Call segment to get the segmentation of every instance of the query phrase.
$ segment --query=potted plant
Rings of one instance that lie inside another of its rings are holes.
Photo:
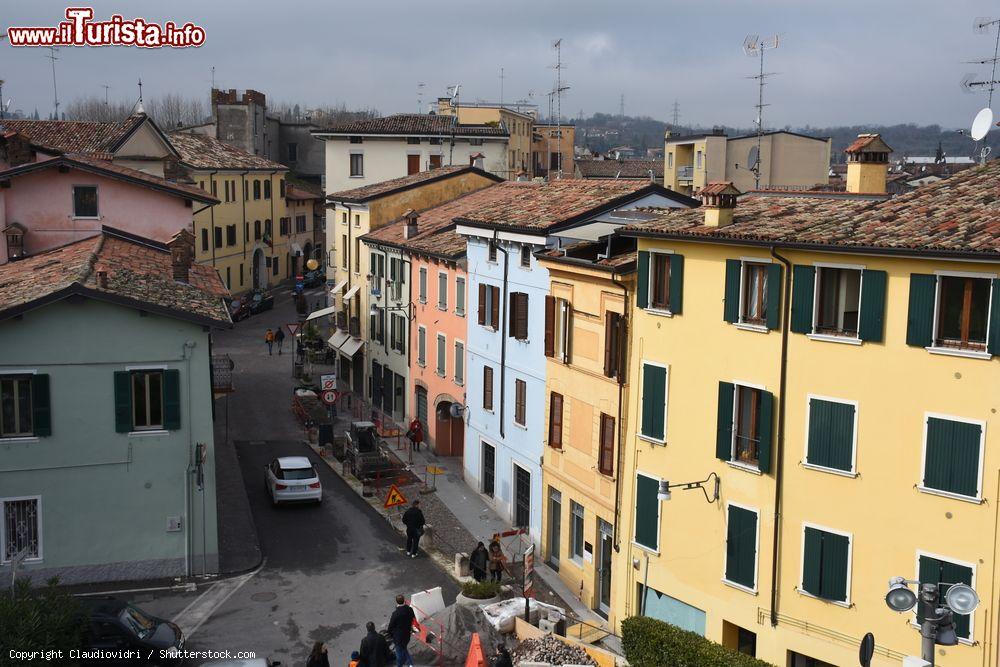
[[[499,583],[494,581],[466,581],[461,586],[461,591],[456,600],[456,604],[473,605],[479,605],[488,604],[497,601],[501,588]]]

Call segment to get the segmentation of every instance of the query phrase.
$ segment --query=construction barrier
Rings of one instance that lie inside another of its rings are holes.
[[[465,663],[465,667],[489,667],[483,647],[478,633],[473,633],[471,639],[469,651]]]

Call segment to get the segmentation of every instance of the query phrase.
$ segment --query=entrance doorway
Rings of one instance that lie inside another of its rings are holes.
[[[254,289],[264,289],[267,285],[267,275],[264,252],[259,248],[254,251],[252,259],[252,284]]]
[[[415,394],[416,415],[422,426],[424,433],[428,433],[428,411],[427,390],[423,387],[417,387]]]
[[[417,174],[420,170],[420,164],[421,156],[418,154],[407,155],[407,175]]]
[[[492,498],[495,492],[495,447],[484,441],[482,442],[481,479],[481,489],[483,494]]]
[[[548,563],[554,570],[558,571],[560,562],[561,518],[561,492],[550,487],[548,515]]]
[[[513,522],[515,528],[521,528],[528,527],[530,522],[531,476],[530,472],[515,463],[514,466],[514,475],[515,497]]]
[[[598,519],[599,546],[598,551],[597,576],[598,600],[597,609],[598,613],[607,618],[610,611],[611,597],[612,569],[613,539],[613,526],[602,519]]]
[[[462,417],[452,417],[452,410],[457,404],[447,400],[440,401],[435,410],[435,434],[434,441],[436,454],[444,456],[462,456],[464,448],[464,421]]]

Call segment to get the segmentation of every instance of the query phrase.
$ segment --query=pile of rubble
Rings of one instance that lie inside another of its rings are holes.
[[[527,639],[519,643],[512,652],[515,664],[532,663],[541,663],[555,666],[574,665],[596,666],[596,662],[586,654],[582,648],[569,645],[549,635],[536,639]]]

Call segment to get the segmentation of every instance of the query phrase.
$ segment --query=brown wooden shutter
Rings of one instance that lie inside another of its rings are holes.
[[[500,297],[499,287],[493,286],[490,288],[492,296],[491,305],[491,325],[494,331],[498,330],[500,321],[499,315]]]
[[[515,422],[522,425],[525,424],[526,382],[517,379],[515,382],[516,391],[515,402]]]
[[[509,323],[509,335],[517,339],[522,340],[527,339],[528,323],[528,295],[525,293],[519,293],[515,292],[510,294],[509,300],[510,304]]]
[[[614,364],[616,341],[617,334],[615,324],[615,313],[607,311],[605,317],[605,342],[604,373],[605,377],[614,377]]]
[[[552,391],[550,401],[550,417],[549,440],[549,445],[554,448],[562,448],[563,419],[563,396]]]
[[[517,337],[517,331],[516,322],[518,306],[517,299],[517,293],[509,293],[508,316],[508,335],[512,337]]]
[[[545,313],[544,336],[544,353],[546,357],[554,357],[554,329],[555,307],[555,298],[549,295],[545,295]]]
[[[478,292],[479,296],[478,301],[478,323],[481,325],[486,325],[486,295],[487,285],[483,283],[480,283]]]
[[[599,464],[599,471],[603,474],[612,476],[614,468],[615,418],[602,413],[601,418],[600,443]]]
[[[483,391],[483,408],[487,410],[493,410],[493,371],[492,367],[484,366],[483,373],[484,382]]]

